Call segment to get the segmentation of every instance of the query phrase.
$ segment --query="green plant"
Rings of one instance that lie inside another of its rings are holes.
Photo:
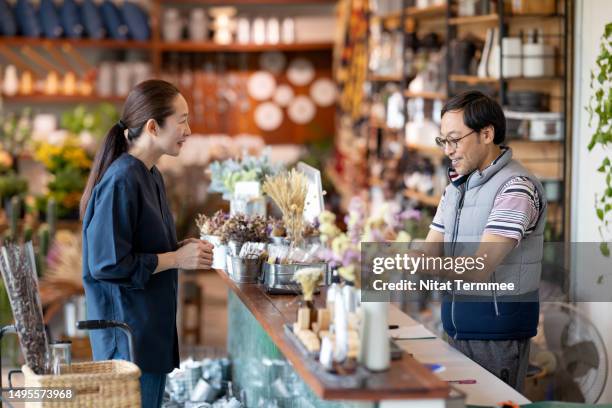
[[[593,92],[592,96],[586,109],[589,114],[589,126],[595,125],[595,131],[588,146],[589,151],[593,150],[595,146],[600,145],[607,153],[609,146],[612,142],[612,93],[610,83],[612,79],[612,23],[608,23],[601,39],[600,52],[596,60],[596,67],[591,72],[590,86]],[[611,252],[604,238],[603,228],[607,229],[612,217],[612,164],[609,155],[606,155],[597,171],[605,175],[605,185],[600,193],[595,195],[595,209],[597,216],[601,223],[599,230],[602,241],[600,248],[603,255],[609,257]]]
[[[24,178],[19,176],[12,172],[9,172],[8,174],[0,176],[0,199],[9,199],[12,197],[22,195],[28,191],[28,181]]]
[[[81,105],[76,106],[73,110],[67,110],[62,114],[60,124],[62,128],[68,130],[74,134],[78,134],[84,131],[90,132],[97,139],[101,139],[119,118],[119,114],[117,110],[112,104],[106,103],[101,103],[93,109],[88,110],[85,106]]]
[[[234,192],[235,184],[240,181],[254,181],[263,182],[267,176],[272,176],[278,173],[280,166],[273,164],[270,160],[267,149],[261,156],[251,156],[246,154],[239,160],[230,159],[222,161],[216,161],[210,164],[209,169],[211,180],[209,191],[222,193],[225,199],[231,199]]]
[[[40,212],[45,212],[48,199],[53,198],[57,204],[57,211],[60,218],[72,217],[76,216],[81,196],[87,180],[87,176],[91,165],[91,159],[87,152],[80,146],[75,138],[71,136],[58,145],[42,142],[38,143],[35,153],[35,158],[44,165],[52,176],[51,181],[47,184],[48,192],[45,196],[37,198],[36,207]]]
[[[18,116],[13,113],[9,113],[8,115],[0,115],[0,143],[2,146],[11,156],[16,157],[21,153],[28,144],[32,130],[32,113],[30,108],[25,108]]]

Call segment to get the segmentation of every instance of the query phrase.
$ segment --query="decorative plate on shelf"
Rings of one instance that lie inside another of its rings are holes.
[[[270,102],[266,102],[257,106],[254,112],[254,117],[255,123],[261,130],[268,131],[272,131],[278,129],[282,122],[283,118],[283,113],[280,107],[274,103]]]
[[[337,91],[335,83],[329,78],[319,78],[313,82],[310,88],[310,95],[312,99],[318,106],[325,107],[332,105],[336,101]]]
[[[271,98],[274,93],[276,86],[276,81],[273,75],[268,72],[264,71],[257,71],[250,76],[248,80],[247,87],[248,92],[251,97],[256,100],[261,101]]]
[[[293,88],[285,84],[283,84],[278,86],[274,94],[273,98],[276,103],[282,107],[286,107],[290,104],[294,97],[294,93]]]
[[[286,63],[286,58],[284,54],[275,50],[270,52],[265,52],[260,55],[259,62],[260,68],[266,71],[268,71],[276,75],[281,73],[285,67]]]
[[[304,86],[311,82],[315,75],[315,70],[313,64],[309,60],[302,58],[295,58],[289,65],[287,72],[287,78],[293,85],[298,86]]]
[[[298,124],[305,124],[310,122],[314,117],[316,112],[316,108],[314,104],[311,99],[306,96],[299,95],[292,101],[288,108],[288,115],[290,119],[294,122]]]

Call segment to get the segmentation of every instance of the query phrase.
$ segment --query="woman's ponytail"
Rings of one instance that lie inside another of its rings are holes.
[[[102,178],[108,168],[119,156],[128,151],[128,143],[124,133],[126,126],[120,121],[110,129],[105,138],[102,145],[96,154],[89,177],[80,202],[80,217],[83,218],[94,187]]]

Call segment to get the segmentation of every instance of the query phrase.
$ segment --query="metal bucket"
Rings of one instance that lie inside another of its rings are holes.
[[[228,274],[233,281],[239,283],[258,283],[261,275],[261,266],[262,260],[259,258],[253,259],[236,257],[228,255],[227,258]]]
[[[323,271],[323,278],[321,286],[326,286],[329,284],[328,280],[327,263],[293,264],[271,264],[265,261],[263,268],[263,274],[262,281],[265,286],[271,288],[289,285],[296,285],[296,283],[292,280],[296,272],[301,269],[308,268],[321,268]]]

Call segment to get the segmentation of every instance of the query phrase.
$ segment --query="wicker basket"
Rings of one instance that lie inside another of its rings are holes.
[[[133,363],[121,360],[110,360],[93,362],[75,363],[71,364],[71,373],[62,375],[37,375],[27,366],[22,367],[25,380],[25,387],[58,388],[72,389],[74,396],[73,400],[46,402],[28,403],[25,407],[82,408],[141,408],[140,385],[140,369]]]

